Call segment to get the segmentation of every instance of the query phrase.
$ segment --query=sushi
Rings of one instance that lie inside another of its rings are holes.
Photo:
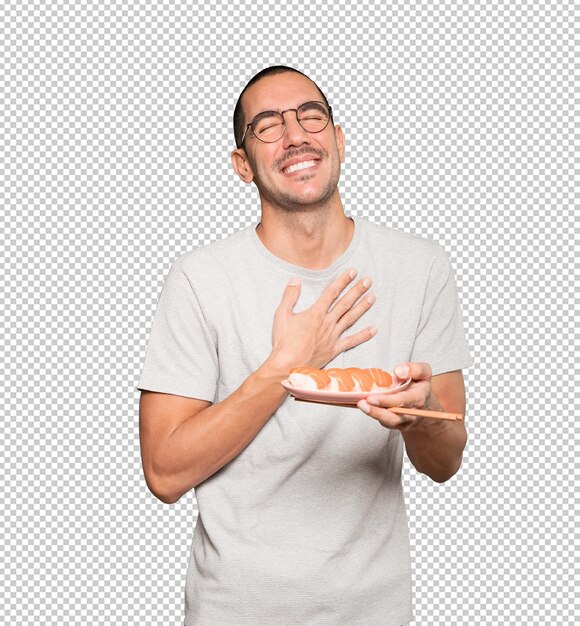
[[[288,381],[293,386],[304,389],[338,392],[361,391],[369,391],[387,388],[392,385],[392,376],[387,372],[378,368],[368,368],[364,369],[355,367],[320,369],[303,366],[291,369],[289,374]]]

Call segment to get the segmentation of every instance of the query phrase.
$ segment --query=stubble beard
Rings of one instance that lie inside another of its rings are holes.
[[[261,184],[260,177],[256,176],[255,181],[262,199],[275,208],[287,212],[313,212],[327,207],[336,191],[340,176],[340,162],[332,173],[330,178],[318,196],[313,198],[304,198],[298,193],[292,194],[276,189],[269,188]]]

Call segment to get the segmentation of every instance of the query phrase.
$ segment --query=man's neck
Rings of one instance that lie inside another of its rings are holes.
[[[265,247],[277,257],[289,263],[311,270],[321,270],[331,266],[347,249],[354,235],[354,221],[346,216],[340,205],[340,212],[297,212],[293,214],[264,212],[257,228],[256,233]]]

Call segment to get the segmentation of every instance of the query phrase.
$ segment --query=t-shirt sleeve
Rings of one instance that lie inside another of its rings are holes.
[[[437,243],[437,249],[430,271],[418,327],[410,361],[426,362],[431,365],[433,375],[470,367],[473,363],[469,350],[463,324],[456,284],[451,264],[443,248]]]
[[[167,276],[158,301],[143,367],[137,389],[159,392],[206,400],[214,402],[219,376],[219,367],[216,346],[191,282],[182,269],[178,259],[172,266]]]

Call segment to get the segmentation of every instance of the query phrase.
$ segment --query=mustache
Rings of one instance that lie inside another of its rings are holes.
[[[290,160],[296,157],[300,156],[304,154],[315,156],[321,159],[329,155],[325,150],[316,148],[308,147],[303,148],[295,150],[284,155],[284,158],[277,162],[275,166],[279,169],[282,169],[285,163]]]

